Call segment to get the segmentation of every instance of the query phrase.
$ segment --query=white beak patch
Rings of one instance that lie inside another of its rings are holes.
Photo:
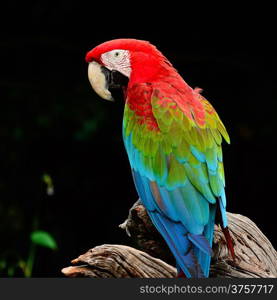
[[[91,85],[94,91],[102,98],[106,100],[113,101],[113,100],[112,96],[110,92],[107,88],[107,84],[105,76],[101,69],[101,65],[94,61],[89,63],[88,70],[88,77]]]

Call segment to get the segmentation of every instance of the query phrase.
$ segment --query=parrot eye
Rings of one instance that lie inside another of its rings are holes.
[[[128,50],[118,49],[114,49],[101,55],[101,59],[104,66],[110,70],[115,70],[122,73],[124,75],[129,78],[130,76],[131,69],[130,62],[130,55]]]

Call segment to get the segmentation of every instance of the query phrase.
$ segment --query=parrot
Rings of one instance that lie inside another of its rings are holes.
[[[200,88],[193,88],[188,85],[171,63],[156,47],[147,41],[129,38],[109,40],[96,46],[86,53],[85,59],[88,64],[88,79],[94,91],[104,100],[115,101],[115,91],[121,90],[124,101],[124,107],[122,131],[123,140],[129,161],[134,184],[139,197],[147,212],[152,222],[167,244],[176,261],[177,277],[190,278],[205,278],[209,277],[215,223],[219,223],[224,233],[229,253],[235,262],[235,256],[233,242],[229,231],[226,210],[225,181],[222,150],[222,141],[231,142],[226,129],[212,105],[202,96]]]

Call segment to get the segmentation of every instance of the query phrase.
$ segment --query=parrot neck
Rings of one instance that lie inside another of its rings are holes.
[[[126,104],[131,111],[133,111],[139,120],[140,124],[146,124],[149,130],[159,130],[156,120],[153,114],[151,99],[154,91],[162,90],[165,95],[179,95],[177,99],[182,99],[178,104],[186,111],[190,109],[190,103],[198,102],[195,98],[196,91],[195,91],[187,84],[176,70],[162,54],[155,56],[143,53],[134,53],[131,57],[131,73],[127,89],[125,93]]]
[[[128,89],[137,84],[146,83],[155,85],[157,83],[159,84],[164,83],[168,84],[180,92],[184,94],[192,94],[193,90],[184,80],[177,71],[165,57],[159,52],[157,56],[149,55],[142,53],[134,53],[131,57],[131,74],[129,80]]]
[[[161,55],[157,56],[150,55],[145,53],[133,53],[131,56],[131,69],[132,69],[129,82],[129,86],[132,86],[133,84],[150,82],[150,83],[161,80],[166,77],[170,76],[170,73],[175,72],[175,70],[165,57]]]

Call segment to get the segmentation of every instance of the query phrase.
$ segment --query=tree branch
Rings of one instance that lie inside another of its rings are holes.
[[[94,277],[107,278],[111,277],[120,278],[134,277],[147,278],[166,278],[176,277],[176,269],[170,265],[175,264],[175,260],[163,239],[152,224],[142,204],[138,200],[130,210],[128,218],[124,223],[120,225],[135,242],[140,250],[126,246],[120,245],[104,245],[96,247],[90,250],[72,261],[73,266],[62,269],[63,274],[69,277]],[[234,241],[234,248],[237,260],[235,262],[230,258],[224,236],[219,226],[215,225],[215,231],[213,249],[214,255],[212,259],[210,277],[249,278],[262,277],[260,278],[277,277],[277,253],[269,241],[253,222],[248,218],[242,215],[227,213],[230,233]]]

